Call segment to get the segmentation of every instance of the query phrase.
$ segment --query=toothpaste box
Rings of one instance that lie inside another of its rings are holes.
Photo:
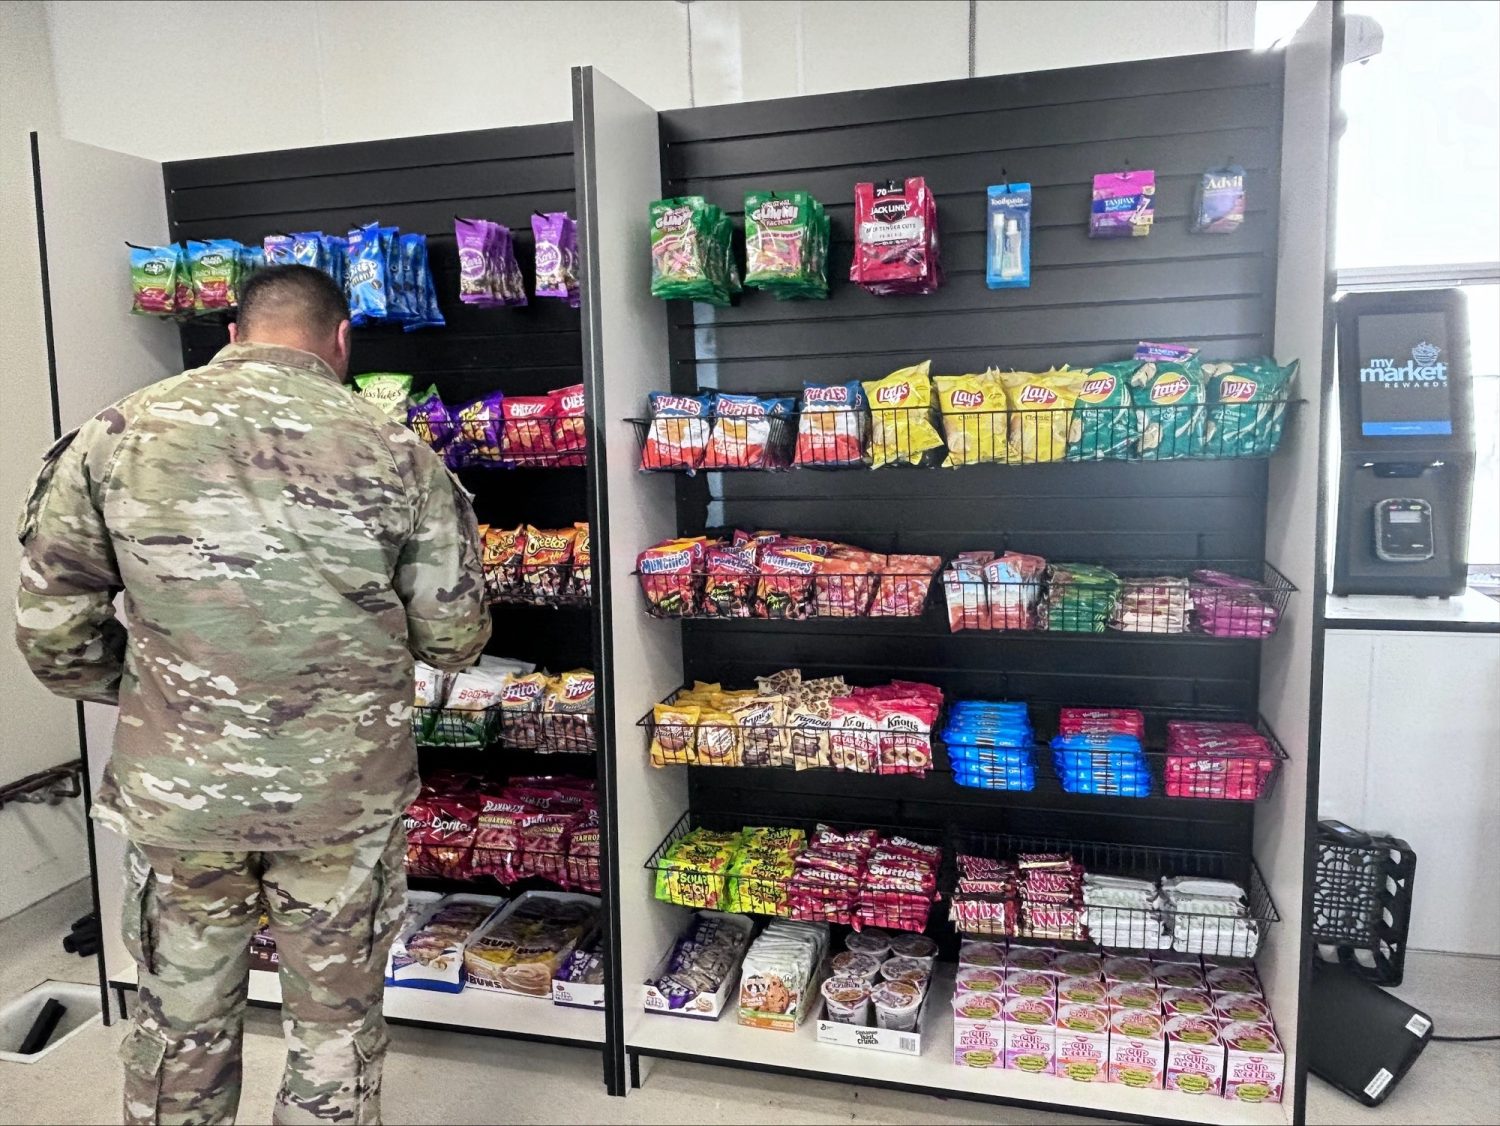
[[[1165,1030],[1167,1058],[1164,1082],[1166,1089],[1187,1093],[1219,1095],[1222,1091],[1226,1051],[1220,1041],[1217,1022],[1208,1017],[1180,1016],[1166,1020]]]
[[[1285,1057],[1284,1050],[1274,1032],[1267,1026],[1235,1022],[1227,1025],[1221,1030],[1221,1038],[1226,1050],[1223,1096],[1236,1101],[1279,1103],[1282,1099],[1285,1071]]]
[[[1111,1013],[1107,1078],[1109,1083],[1141,1088],[1161,1089],[1165,1070],[1166,1056],[1162,1019],[1156,1014],[1139,1010],[1119,1010]]]

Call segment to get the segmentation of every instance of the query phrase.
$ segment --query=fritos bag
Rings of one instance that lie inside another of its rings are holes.
[[[865,382],[863,388],[870,404],[872,422],[870,450],[872,468],[898,464],[921,464],[930,450],[942,449],[943,442],[933,423],[933,391],[929,376],[931,361],[900,369],[881,379]]]
[[[941,465],[949,468],[984,463],[1003,463],[1009,460],[1008,453],[1007,404],[1005,387],[996,369],[987,369],[984,373],[953,376],[936,376],[933,380],[941,413],[948,453]]]
[[[1066,454],[1073,407],[1085,380],[1083,373],[1062,369],[1052,369],[1045,373],[1005,372],[999,376],[1006,389],[1010,407],[1009,428],[1010,444],[1015,460],[1027,464],[1062,460]]]

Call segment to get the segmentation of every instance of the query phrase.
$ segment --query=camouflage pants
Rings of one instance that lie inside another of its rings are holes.
[[[124,1119],[127,1124],[232,1124],[240,1097],[242,1028],[249,969],[248,946],[264,909],[279,952],[283,1021],[289,1052],[273,1118],[277,1124],[378,1123],[381,1069],[388,1038],[382,1008],[384,965],[405,904],[404,832],[397,826],[342,846],[303,851],[177,853],[165,848],[129,846],[123,936],[139,967],[139,995],[133,1027],[121,1049],[125,1067]]]

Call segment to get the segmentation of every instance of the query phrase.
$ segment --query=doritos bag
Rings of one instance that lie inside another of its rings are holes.
[[[1011,372],[1002,373],[1000,378],[1006,389],[1010,407],[1009,434],[1013,459],[1023,464],[1057,461],[1065,458],[1073,408],[1085,380],[1084,373],[1062,369],[1052,369],[1045,373]]]
[[[940,449],[943,443],[933,423],[933,394],[929,374],[931,361],[925,362],[901,369],[881,379],[865,382],[863,387],[870,404],[872,420],[870,451],[872,469],[897,464],[921,464],[929,451]]]

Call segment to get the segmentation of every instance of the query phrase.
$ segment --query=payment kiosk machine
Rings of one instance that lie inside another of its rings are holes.
[[[1338,389],[1341,437],[1333,594],[1452,595],[1466,587],[1468,529],[1475,457],[1467,328],[1463,295],[1456,289],[1347,294],[1340,300],[1338,319]]]

